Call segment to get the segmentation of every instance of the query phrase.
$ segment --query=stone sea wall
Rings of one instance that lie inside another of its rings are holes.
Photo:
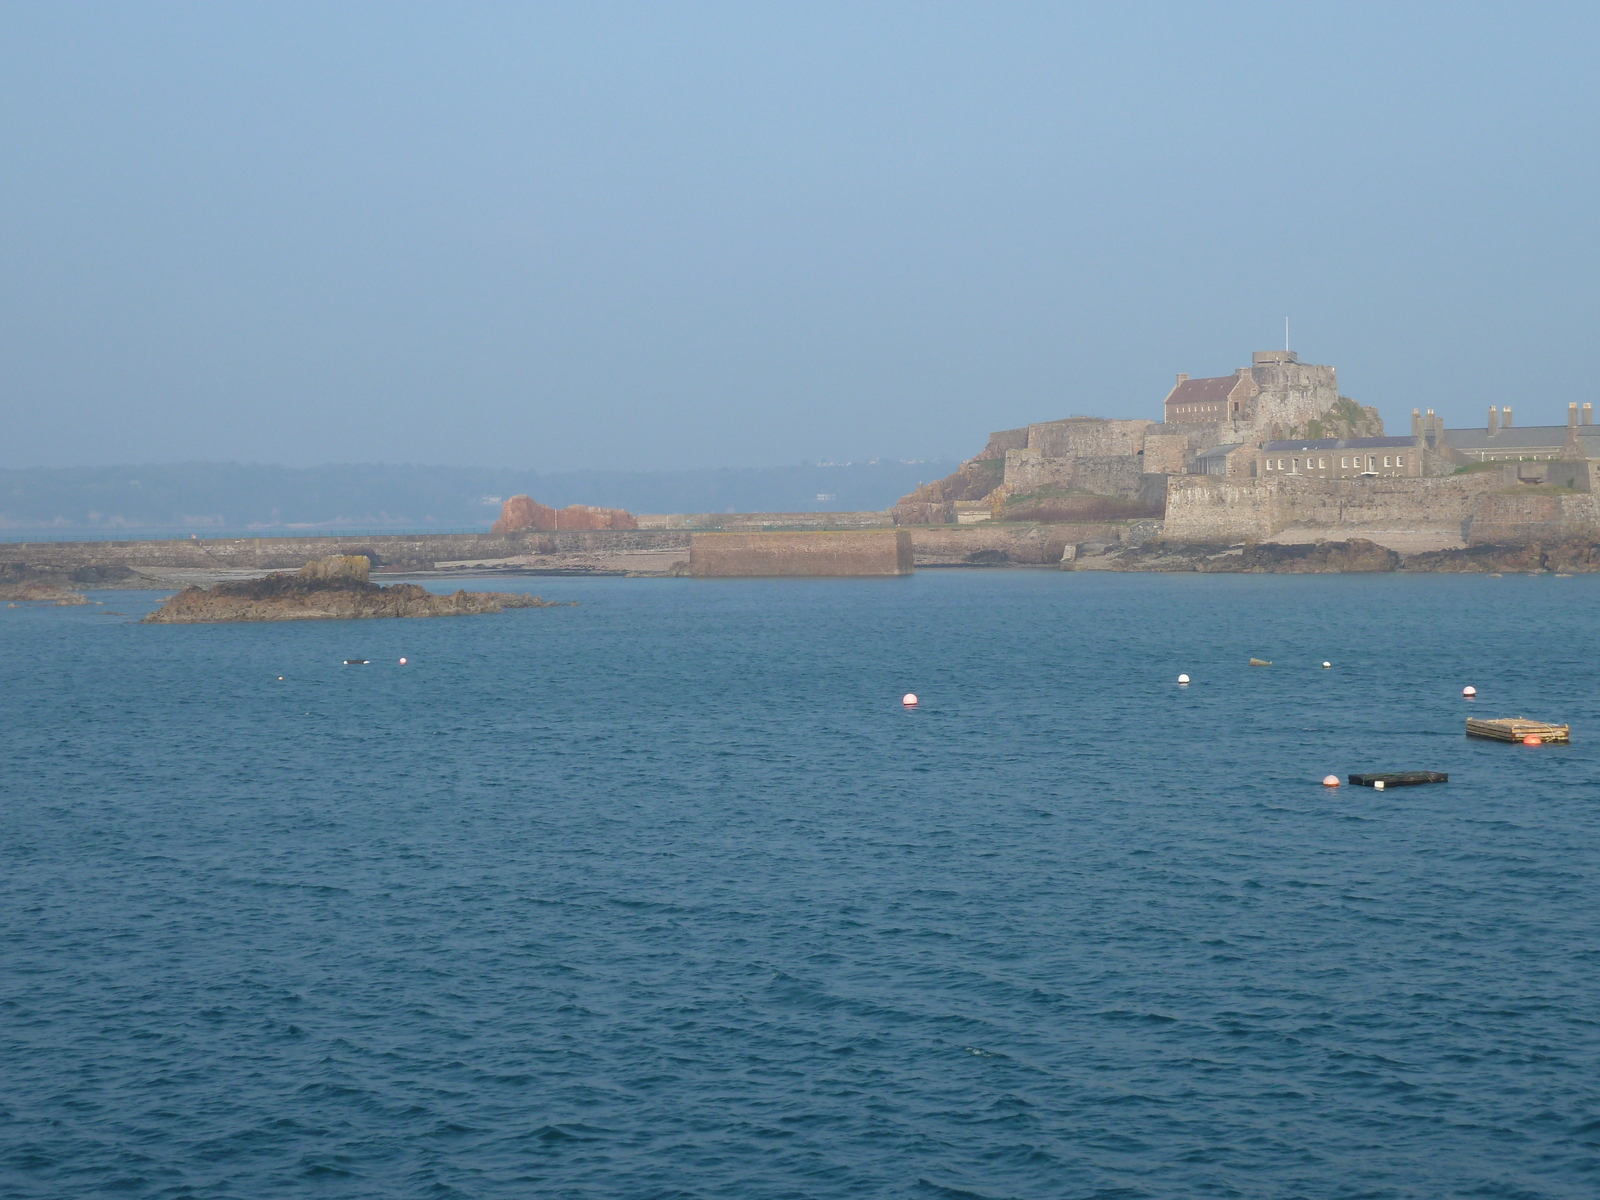
[[[1472,543],[1513,544],[1541,541],[1546,542],[1600,536],[1600,507],[1594,494],[1563,495],[1559,494],[1508,494],[1497,492],[1485,496],[1470,520],[1466,539]]]
[[[691,538],[689,574],[704,577],[819,576],[881,576],[909,574],[914,567],[911,534],[903,530],[874,530],[870,531],[727,533],[695,533]]]
[[[1060,563],[1067,548],[1083,544],[1110,545],[1140,541],[1148,528],[1159,527],[1160,522],[1144,521],[1065,523],[985,523],[968,526],[915,526],[910,529],[915,563],[919,567],[982,565],[1055,565]]]

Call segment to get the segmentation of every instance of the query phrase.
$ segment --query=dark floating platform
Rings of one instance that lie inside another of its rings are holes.
[[[1381,782],[1385,788],[1447,782],[1448,774],[1444,772],[1428,771],[1379,773],[1363,774],[1349,774],[1348,781],[1351,785],[1362,786],[1371,786]]]

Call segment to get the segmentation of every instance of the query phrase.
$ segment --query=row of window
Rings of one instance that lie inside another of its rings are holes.
[[[1276,460],[1275,470],[1282,471],[1291,469],[1295,471],[1301,470],[1301,460],[1297,458],[1287,459],[1280,458]],[[1362,469],[1362,456],[1341,456],[1340,461],[1340,469]],[[1328,469],[1330,459],[1325,458],[1306,458],[1305,463],[1305,470]],[[1405,465],[1405,455],[1383,456],[1382,463],[1384,468],[1398,467],[1402,469]],[[1367,456],[1365,470],[1377,470],[1378,456]],[[1268,470],[1274,470],[1274,460],[1267,459],[1264,466]],[[1292,463],[1292,468],[1288,467],[1285,463]]]

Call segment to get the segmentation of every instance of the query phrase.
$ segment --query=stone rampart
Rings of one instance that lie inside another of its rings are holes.
[[[697,533],[691,534],[689,574],[703,577],[830,576],[885,576],[910,574],[914,566],[911,534],[904,530],[814,532],[794,531],[751,533]]]
[[[1046,457],[1093,456],[1134,456],[1142,449],[1145,432],[1154,422],[1142,419],[1128,420],[1089,418],[1072,418],[1065,420],[1028,425],[1027,448],[1038,451]]]

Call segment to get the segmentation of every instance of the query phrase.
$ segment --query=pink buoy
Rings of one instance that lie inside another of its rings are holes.
[[[1477,693],[1477,689],[1470,685],[1463,688],[1462,693],[1463,697],[1475,697]]]
[[[1324,777],[1322,784],[1326,787],[1336,788],[1340,786],[1340,779],[1335,775],[1330,774]]]
[[[916,707],[919,703],[918,697],[913,693],[906,693],[902,700],[903,705],[907,707]]]
[[[399,659],[399,665],[407,665],[407,660],[404,656]]]

